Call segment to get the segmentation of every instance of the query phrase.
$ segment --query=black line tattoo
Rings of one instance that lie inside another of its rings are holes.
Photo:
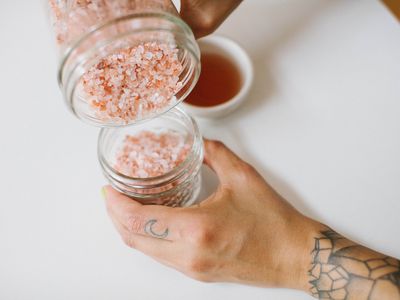
[[[147,221],[144,227],[144,229],[145,233],[153,237],[161,239],[165,239],[168,235],[169,234],[169,230],[167,227],[164,232],[160,234],[153,231],[153,225],[158,222],[156,219],[152,219],[148,221]]]
[[[380,300],[388,299],[393,300],[400,300],[400,261],[396,259],[376,252],[350,241],[331,230],[321,231],[321,236],[315,238],[315,246],[312,252],[312,260],[311,267],[309,271],[310,281],[310,293],[315,297],[319,299],[344,300],[351,299]]]

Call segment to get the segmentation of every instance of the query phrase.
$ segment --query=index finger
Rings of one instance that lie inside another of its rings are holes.
[[[142,235],[165,240],[176,241],[182,238],[181,226],[182,220],[179,213],[180,208],[174,208],[156,205],[143,205],[136,201],[114,190],[110,185],[104,188],[105,192],[106,204],[107,210],[111,218],[125,228],[129,233]]]

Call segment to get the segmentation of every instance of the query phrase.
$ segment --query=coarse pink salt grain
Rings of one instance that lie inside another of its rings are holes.
[[[179,15],[171,0],[48,0],[50,11],[58,45],[65,47],[69,44],[77,40],[95,27],[98,27],[105,23],[117,18],[137,13],[152,12],[165,12],[174,15]]]
[[[182,88],[182,83],[179,78],[183,68],[178,56],[178,49],[173,43],[173,34],[166,31],[153,33],[145,32],[121,39],[104,47],[102,54],[90,59],[96,59],[97,63],[84,73],[80,81],[79,93],[78,97],[88,104],[89,111],[86,113],[92,118],[96,118],[102,121],[110,121],[121,124],[126,124],[156,115],[174,106],[177,100],[174,95]],[[130,16],[140,13],[166,13],[178,16],[176,9],[171,0],[49,0],[50,14],[56,35],[57,42],[61,50],[72,48],[88,34],[108,23],[124,16]],[[156,18],[152,22],[155,27],[161,21]],[[149,40],[156,40],[159,42],[143,42]],[[119,50],[115,50],[115,45],[119,45]],[[106,33],[98,35],[105,37]],[[161,42],[161,40],[168,40],[168,42]],[[140,20],[136,24],[140,24]]]
[[[144,130],[134,135],[127,135],[116,155],[116,162],[114,168],[119,172],[127,176],[135,178],[145,178],[154,177],[166,174],[175,168],[185,160],[189,152],[191,147],[185,140],[185,136],[174,131],[168,130],[161,132],[156,132]]]
[[[178,49],[171,45],[163,43],[149,42],[136,46],[122,49],[102,59],[85,73],[82,78],[83,98],[87,100],[99,119],[109,119],[125,123],[145,118],[172,107],[176,102],[175,95],[183,85],[179,80],[183,67],[178,57]]]

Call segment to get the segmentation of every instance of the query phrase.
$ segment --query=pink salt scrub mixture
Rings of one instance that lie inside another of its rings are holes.
[[[80,98],[87,103],[96,117],[102,120],[110,120],[124,124],[150,117],[166,110],[176,104],[175,94],[181,89],[182,83],[179,78],[183,68],[178,55],[179,51],[174,44],[158,42],[142,42],[133,46],[123,47],[110,55],[100,58],[82,77],[80,83]],[[101,24],[109,20],[136,12],[153,9],[175,13],[174,5],[168,0],[137,1],[133,0],[49,0],[57,38],[59,45],[64,47],[81,36],[93,26]]]
[[[134,135],[127,135],[116,155],[116,162],[114,168],[119,172],[127,176],[135,178],[146,178],[160,176],[169,172],[185,161],[186,158],[191,149],[190,145],[185,140],[185,136],[174,131],[168,130],[161,132],[156,132],[144,130]]]

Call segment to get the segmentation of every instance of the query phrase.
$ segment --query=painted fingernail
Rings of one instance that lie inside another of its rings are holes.
[[[102,197],[105,199],[106,199],[106,190],[104,186],[101,190]]]

